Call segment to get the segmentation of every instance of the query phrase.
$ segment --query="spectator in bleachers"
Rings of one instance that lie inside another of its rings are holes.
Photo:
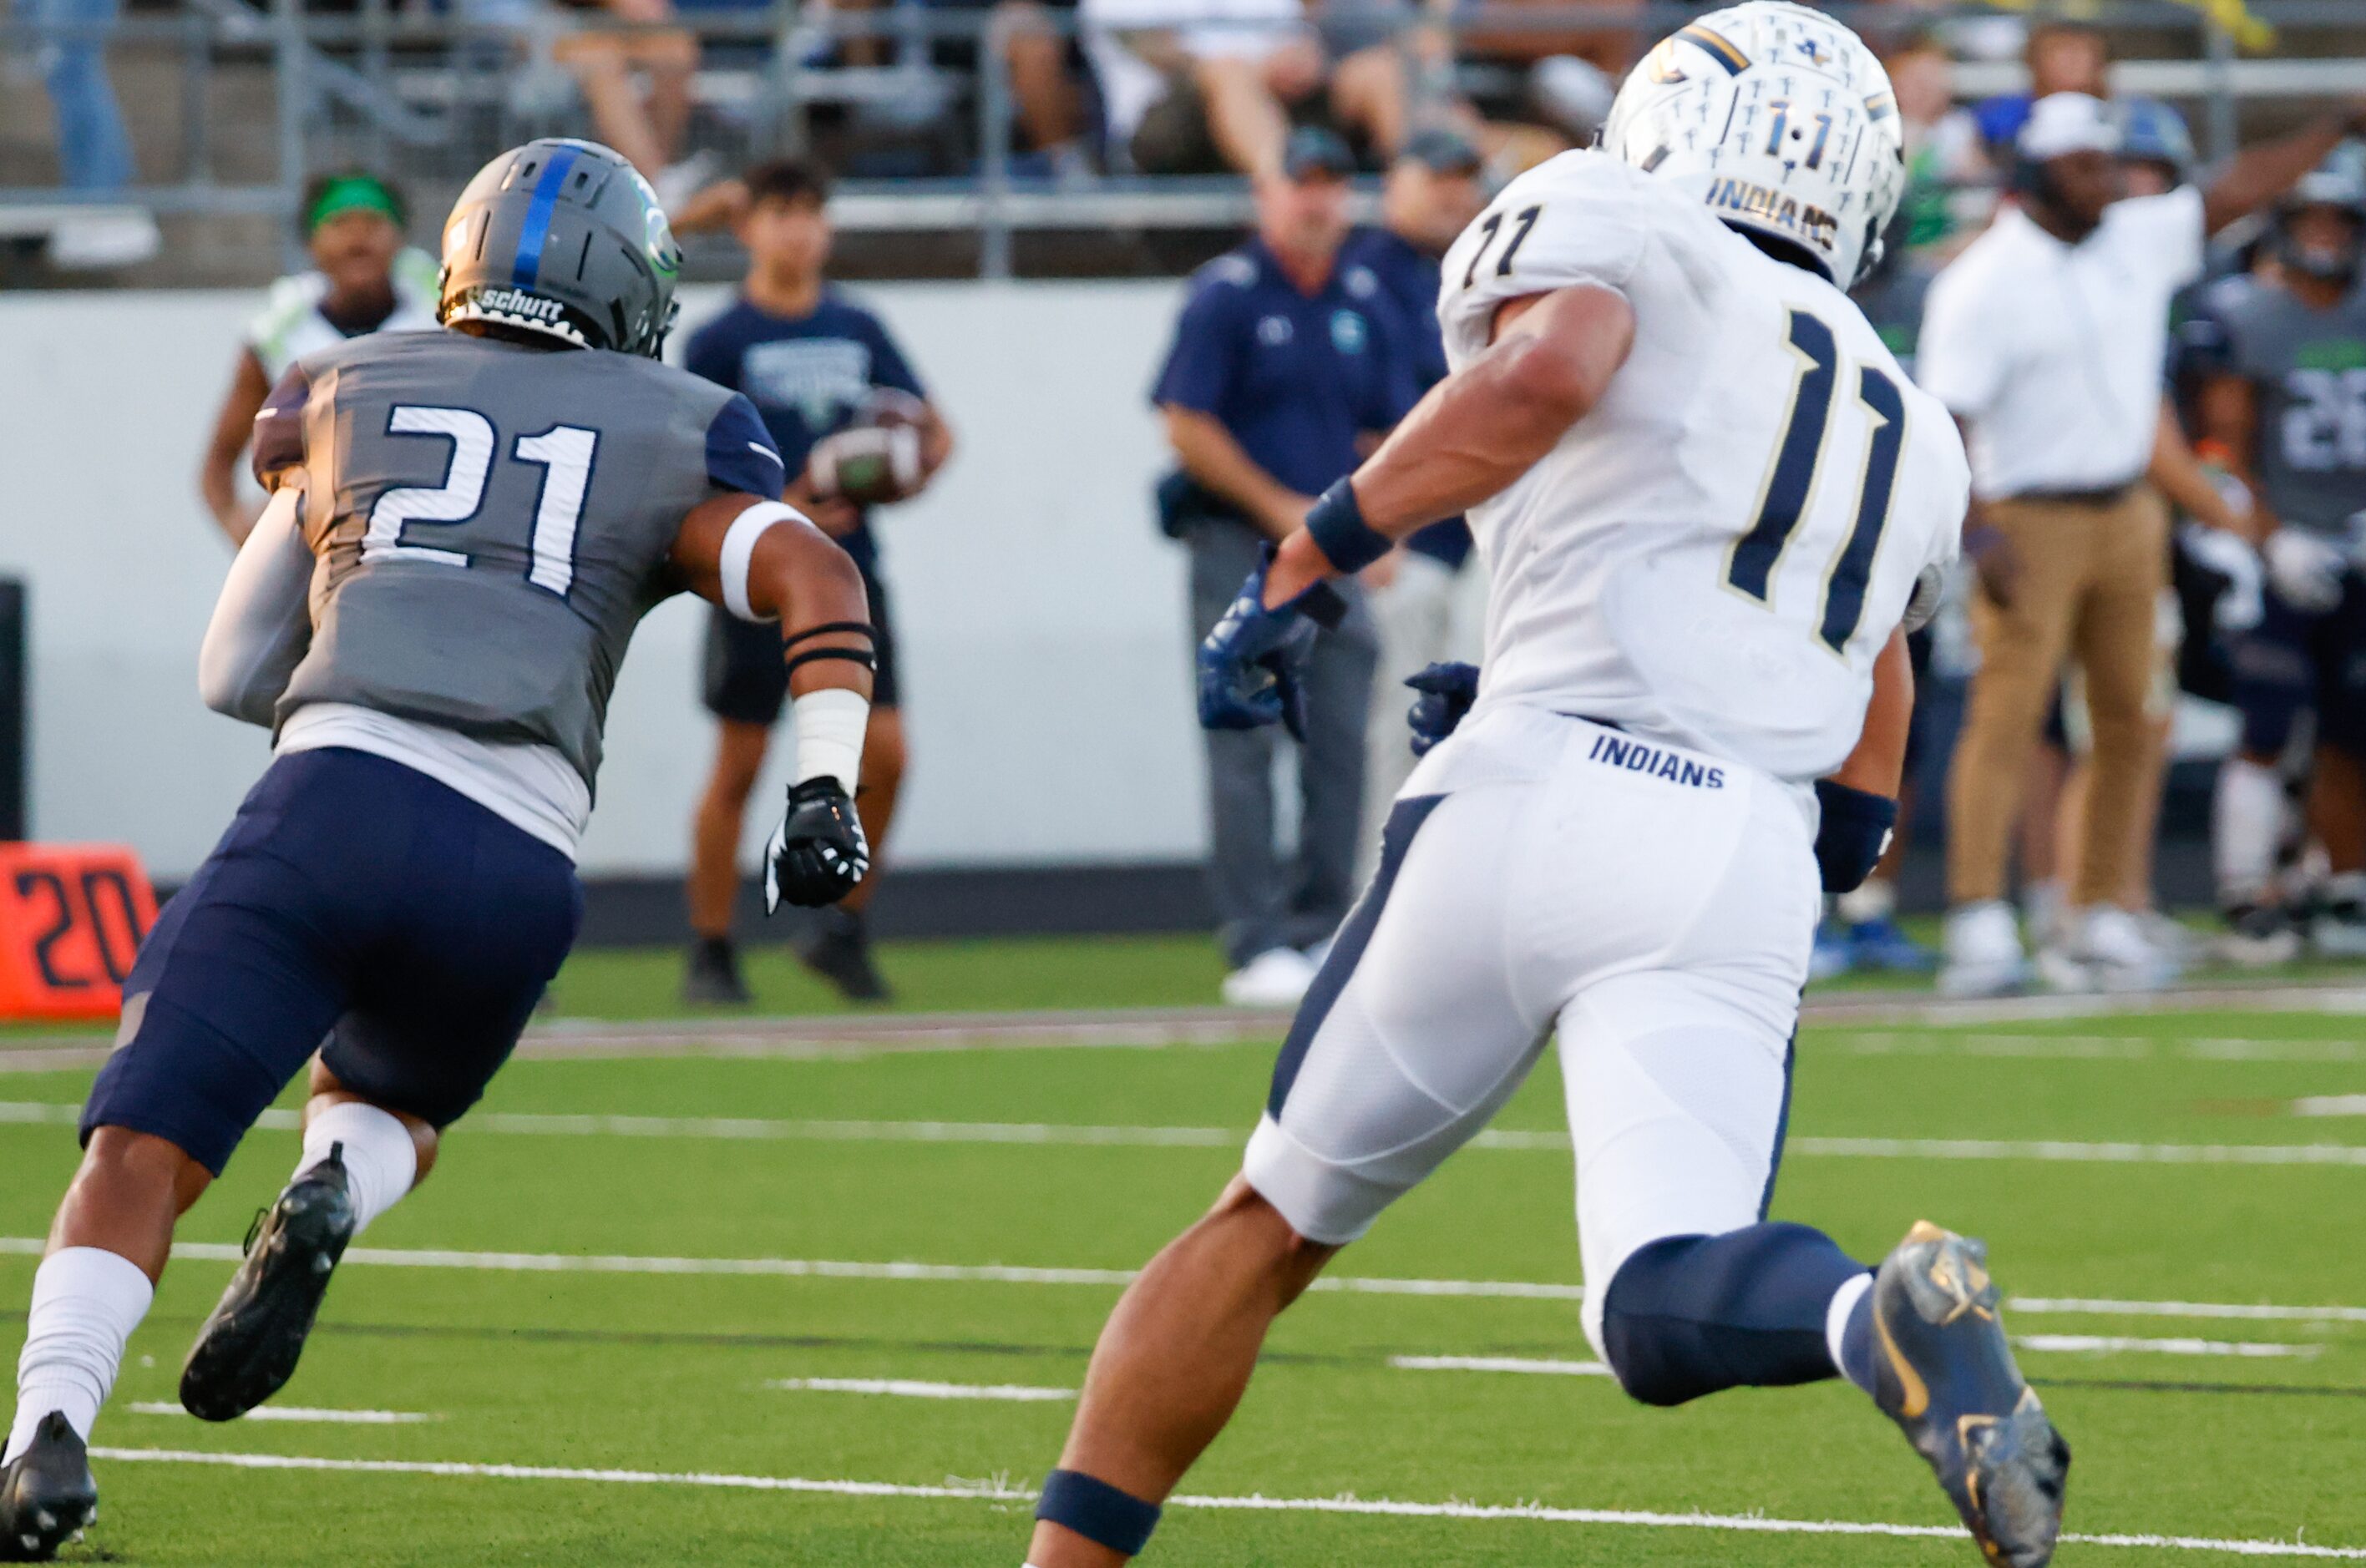
[[[703,173],[694,164],[674,173],[677,161],[683,158],[692,104],[690,87],[699,62],[699,42],[692,31],[670,29],[648,32],[580,31],[560,39],[554,56],[574,74],[585,99],[599,140],[616,150],[659,189],[661,202],[670,205],[688,196]],[[616,24],[660,25],[675,20],[671,0],[600,0],[600,6]],[[646,91],[636,78],[646,78]]]
[[[130,186],[135,177],[132,151],[106,63],[107,33],[118,17],[120,0],[20,0],[36,31],[44,82],[52,106],[61,185],[77,195],[96,196]],[[47,254],[61,268],[101,268],[135,264],[152,257],[161,243],[153,219],[138,207],[94,209],[61,223],[51,233]]]
[[[1180,470],[1160,485],[1161,525],[1189,548],[1193,648],[1231,606],[1268,545],[1299,527],[1314,497],[1356,466],[1369,444],[1400,419],[1416,398],[1401,315],[1369,266],[1343,260],[1352,157],[1335,133],[1306,127],[1290,135],[1276,176],[1258,182],[1256,235],[1198,272],[1154,393]],[[1303,667],[1308,726],[1297,752],[1301,815],[1295,856],[1285,863],[1277,842],[1274,729],[1205,732],[1211,833],[1211,889],[1230,970],[1222,992],[1235,1005],[1289,1006],[1300,1000],[1315,974],[1313,958],[1345,916],[1354,891],[1365,779],[1367,716],[1377,653],[1369,612],[1359,588],[1344,584],[1350,611],[1337,626],[1320,632]]]
[[[2000,169],[2011,164],[2016,140],[2036,100],[2060,94],[2078,94],[2108,100],[2111,51],[2108,39],[2099,27],[2079,20],[2051,20],[2030,28],[2022,53],[2031,78],[2028,91],[1997,95],[1980,102],[1972,111],[1989,155]]]
[[[1112,157],[1154,174],[1239,172],[1261,178],[1279,173],[1294,111],[1316,106],[1385,157],[1394,155],[1409,128],[1405,62],[1392,43],[1373,44],[1332,62],[1299,0],[1081,0],[1086,46],[1099,84]]]
[[[1955,104],[1953,59],[1933,34],[1913,34],[1885,58],[1899,113],[1908,174],[1896,243],[1934,262],[1955,252],[1983,226],[1994,207],[1993,185],[1977,122],[1969,111]]]
[[[456,11],[469,22],[511,35],[531,50],[543,51],[573,77],[582,95],[595,138],[619,152],[649,180],[669,209],[689,196],[708,175],[704,164],[684,157],[700,46],[694,32],[664,25],[678,20],[672,0],[454,0]]]
[[[1479,575],[1463,572],[1473,544],[1467,526],[1459,517],[1425,526],[1363,575],[1380,648],[1369,736],[1362,858],[1369,868],[1390,804],[1414,764],[1403,718],[1414,697],[1402,682],[1436,662],[1477,658],[1485,589]],[[1436,312],[1442,255],[1484,207],[1483,163],[1476,146],[1459,133],[1440,127],[1415,134],[1391,165],[1383,186],[1380,225],[1354,230],[1342,252],[1345,261],[1369,266],[1402,315],[1419,392],[1443,379],[1447,367]]]
[[[435,327],[439,266],[435,258],[404,242],[408,213],[404,196],[393,184],[366,172],[348,171],[318,175],[305,191],[299,220],[313,267],[278,280],[251,323],[201,465],[198,487],[208,510],[234,546],[243,543],[261,509],[241,495],[239,463],[271,388],[299,357],[347,339],[380,330],[423,330]]]

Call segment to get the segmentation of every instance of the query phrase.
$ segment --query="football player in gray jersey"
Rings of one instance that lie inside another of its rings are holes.
[[[2225,313],[2223,367],[2203,388],[2205,428],[2257,497],[2267,586],[2260,622],[2231,648],[2236,700],[2245,719],[2241,750],[2221,768],[2215,825],[2220,894],[2238,958],[2292,957],[2300,934],[2274,887],[2279,846],[2284,835],[2285,793],[2279,773],[2303,712],[2315,713],[2315,771],[2308,823],[2325,847],[2333,874],[2307,935],[2327,956],[2366,957],[2366,583],[2359,566],[2366,550],[2366,294],[2357,286],[2366,221],[2366,176],[2354,162],[2335,162],[2304,179],[2278,212],[2270,238],[2277,277],[2250,291]]]
[[[261,1403],[291,1375],[331,1273],[351,1238],[428,1172],[443,1129],[468,1109],[504,1059],[574,937],[582,901],[572,861],[597,775],[605,704],[635,624],[659,599],[693,590],[745,619],[779,622],[798,735],[798,777],[766,855],[766,903],[831,904],[861,881],[869,856],[852,804],[874,663],[861,576],[841,549],[779,500],[782,460],[747,399],[655,359],[671,319],[678,252],[652,193],[621,157],[590,142],[544,140],[497,157],[468,186],[444,229],[438,331],[355,340],[300,359],[273,391],[255,429],[256,472],[273,498],[235,563],[200,655],[199,688],[209,706],[273,728],[277,754],[220,845],[155,924],[127,982],[119,1039],[82,1114],[85,1158],[62,1205],[36,1280],[0,1489],[0,1560],[46,1560],[96,1512],[84,1444],[168,1255],[175,1226],[286,1082],[310,1061],[303,1157],[188,1357],[180,1393],[193,1415],[226,1421]]]

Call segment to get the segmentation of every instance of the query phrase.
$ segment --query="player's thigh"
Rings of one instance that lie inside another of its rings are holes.
[[[2318,625],[2311,650],[2320,742],[2352,757],[2366,758],[2366,589],[2353,575],[2346,580],[2342,600]]]
[[[789,689],[780,630],[776,623],[746,622],[717,609],[710,612],[703,662],[702,700],[709,711],[720,719],[768,729],[779,720]]]
[[[1640,1248],[1666,1237],[1725,1233],[1763,1220],[1771,1198],[1788,1111],[1793,1034],[1770,1016],[1772,998],[1754,976],[1649,969],[1590,985],[1562,1014],[1560,1025],[1561,1060],[1577,1170],[1577,1212],[1587,1297],[1583,1317],[1589,1336],[1599,1348],[1602,1302],[1619,1266]]]
[[[2319,688],[2313,620],[2287,604],[2270,588],[2263,592],[2260,622],[2229,639],[2233,700],[2243,720],[2243,750],[2259,756],[2281,756],[2289,744],[2299,715],[2311,707]]]
[[[1514,994],[1504,945],[1508,866],[1519,851],[1515,789],[1482,789],[1451,796],[1416,796],[1401,801],[1390,817],[1379,871],[1344,925],[1294,1024],[1277,1066],[1265,1115],[1250,1143],[1244,1168],[1249,1182],[1305,1238],[1335,1246],[1357,1239],[1394,1199],[1421,1182],[1484,1125],[1524,1080],[1541,1047],[1550,1014]]]
[[[349,792],[336,753],[299,753],[276,760],[249,795],[213,854],[167,905],[141,947],[126,985],[117,1048],[102,1069],[82,1114],[83,1137],[105,1125],[166,1137],[218,1175],[246,1130],[313,1052],[347,1001],[359,932],[366,927],[382,890],[366,864],[357,864],[354,840],[369,836],[368,799]]]
[[[873,710],[896,710],[901,706],[900,654],[890,594],[873,562],[859,562],[866,593],[867,617],[873,629],[874,661],[872,702]]]
[[[508,1057],[572,943],[581,919],[582,891],[569,857],[463,797],[421,777],[410,821],[415,850],[400,904],[375,933],[346,1011],[321,1052],[322,1064],[350,1091],[373,1103],[444,1127],[468,1111]]]

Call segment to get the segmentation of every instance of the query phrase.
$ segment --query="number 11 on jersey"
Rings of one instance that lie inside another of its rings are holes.
[[[1803,363],[1790,414],[1772,464],[1757,517],[1729,554],[1728,581],[1734,588],[1764,604],[1770,600],[1774,570],[1812,498],[1842,368],[1837,341],[1829,324],[1806,310],[1790,312],[1789,344]],[[1863,365],[1857,375],[1858,398],[1874,419],[1854,521],[1827,572],[1819,620],[1818,637],[1836,654],[1843,651],[1862,619],[1865,595],[1882,532],[1887,523],[1903,447],[1905,410],[1902,392],[1887,372]]]

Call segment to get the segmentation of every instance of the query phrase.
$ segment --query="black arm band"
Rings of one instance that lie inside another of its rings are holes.
[[[1863,884],[1886,852],[1898,815],[1896,800],[1823,779],[1813,786],[1820,807],[1819,830],[1814,848],[1825,892],[1848,893]]]
[[[1324,493],[1310,510],[1304,522],[1305,529],[1332,566],[1342,575],[1354,575],[1391,553],[1394,542],[1367,525],[1349,478],[1342,478]]]
[[[875,673],[877,661],[874,653],[865,649],[826,648],[812,650],[789,657],[786,661],[785,673],[792,674],[803,666],[827,660],[839,660],[858,664]]]
[[[784,648],[811,638],[826,634],[859,634],[875,642],[876,636],[874,629],[867,622],[840,622],[816,625],[784,636],[782,643]]]

